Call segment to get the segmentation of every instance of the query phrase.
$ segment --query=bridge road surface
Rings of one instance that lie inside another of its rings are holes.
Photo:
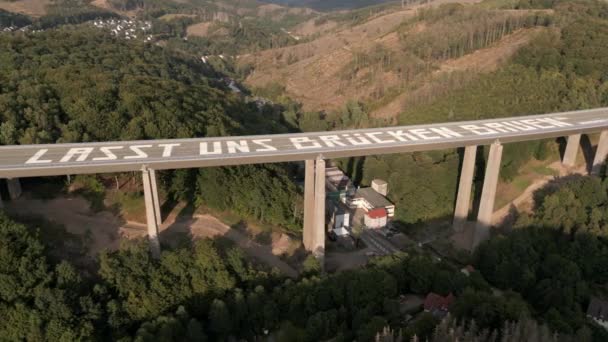
[[[309,160],[321,157],[326,159],[346,157],[445,149],[476,145],[487,145],[495,142],[506,143],[557,137],[608,130],[608,107],[589,110],[462,122],[340,131],[270,135],[162,140],[35,145],[0,146],[0,178],[15,178],[75,174],[138,171],[145,167],[156,170]]]

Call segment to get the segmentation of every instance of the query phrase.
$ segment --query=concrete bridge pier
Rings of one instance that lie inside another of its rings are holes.
[[[473,250],[482,242],[488,239],[490,235],[490,229],[492,225],[492,215],[494,210],[494,206],[502,157],[503,147],[499,142],[495,142],[491,146],[486,166],[485,174],[479,210],[473,240]]]
[[[562,162],[564,166],[569,167],[574,167],[576,163],[576,160],[580,144],[581,138],[581,134],[578,134],[567,137],[567,144],[564,153]]]
[[[325,252],[325,199],[326,195],[325,188],[325,170],[326,164],[324,159],[320,158],[316,160],[305,160],[304,209],[303,243],[306,250],[312,252],[323,264],[323,260]]]
[[[466,146],[465,150],[460,178],[453,222],[453,228],[455,232],[462,232],[466,223],[470,208],[472,184],[473,180],[477,150],[477,146]]]
[[[304,196],[304,211],[303,234],[303,242],[305,249],[309,251],[313,250],[313,244],[312,235],[314,224],[314,212],[315,202],[314,198],[315,190],[315,160],[305,160],[305,173]]]
[[[148,232],[148,236],[150,244],[150,250],[152,257],[158,259],[161,253],[159,237],[159,227],[162,222],[161,218],[159,198],[155,171],[146,167],[142,168],[142,175],[145,201]]]
[[[591,172],[592,176],[593,175],[599,176],[603,165],[605,163],[608,156],[608,131],[603,131],[600,136],[600,140],[599,140],[592,167]]]
[[[9,196],[11,200],[14,200],[20,197],[22,193],[22,188],[20,182],[20,180],[16,178],[12,178],[14,179],[6,179]]]
[[[326,198],[326,178],[325,174],[326,168],[326,161],[320,158],[316,160],[315,189],[315,201],[314,224],[313,254],[321,261],[322,265],[325,253],[325,230],[326,214],[325,210]]]

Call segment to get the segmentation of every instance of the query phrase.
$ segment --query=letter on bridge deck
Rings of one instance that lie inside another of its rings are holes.
[[[151,253],[154,258],[160,258],[159,227],[161,223],[160,216],[160,208],[156,180],[155,171],[143,167],[142,173],[144,192],[146,210],[146,214],[148,230],[148,236],[150,244],[150,249]]]
[[[567,142],[566,148],[564,152],[563,160],[562,162],[564,166],[571,167],[575,166],[577,154],[578,152],[581,138],[581,134],[577,134],[568,137]]]
[[[608,131],[603,131],[600,136],[600,139],[598,143],[592,168],[591,174],[599,176],[603,164],[605,163],[608,156]]]
[[[472,184],[474,175],[477,146],[467,146],[465,150],[460,178],[453,222],[453,228],[457,233],[462,231],[466,222],[469,212],[470,205]]]
[[[473,241],[473,248],[476,248],[480,243],[489,238],[490,232],[490,228],[492,224],[492,215],[493,213],[499,174],[500,170],[503,146],[498,142],[491,145],[490,151],[486,166],[485,175],[477,221]]]

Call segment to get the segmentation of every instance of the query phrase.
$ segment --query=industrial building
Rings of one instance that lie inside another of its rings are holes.
[[[353,224],[354,211],[359,209],[364,211],[363,223],[365,227],[373,229],[384,228],[387,224],[389,219],[394,216],[395,206],[385,197],[388,193],[388,182],[378,179],[374,179],[371,183],[371,187],[355,189],[354,185],[350,179],[342,170],[337,167],[328,167],[326,170],[326,182],[327,208],[329,228],[330,232],[337,230],[336,235],[344,235],[344,230],[348,230]]]
[[[381,208],[385,209],[387,214],[388,218],[393,218],[395,211],[395,205],[388,200],[385,196],[378,192],[374,188],[370,187],[368,188],[362,188],[358,189],[352,197],[348,199],[347,204],[351,209],[363,209],[367,213],[372,210]]]

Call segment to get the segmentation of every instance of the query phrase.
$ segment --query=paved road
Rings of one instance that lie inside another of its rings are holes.
[[[373,249],[380,255],[387,255],[399,252],[400,250],[395,246],[385,237],[377,230],[372,230],[366,229],[361,233],[361,238],[365,244],[369,247]]]
[[[305,160],[320,157],[331,158],[445,149],[473,145],[485,145],[498,141],[504,143],[572,135],[572,134],[597,132],[608,129],[608,107],[591,110],[475,121],[357,130],[292,134],[232,137],[188,139],[110,142],[96,143],[6,146],[0,146],[0,178],[10,178],[74,174],[136,171],[145,166],[154,169],[171,169]]]

